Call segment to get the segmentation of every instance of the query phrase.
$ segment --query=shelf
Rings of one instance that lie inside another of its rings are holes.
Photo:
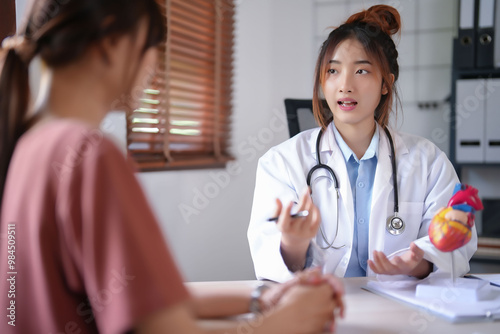
[[[480,163],[462,163],[454,161],[453,164],[455,168],[500,168],[500,163],[486,163],[488,162]]]
[[[478,237],[478,248],[476,252],[473,257],[476,259],[492,260],[496,260],[500,261],[500,238]]]
[[[489,78],[489,77],[493,78],[500,77],[500,68],[490,68],[480,69],[472,68],[470,69],[453,69],[453,73],[460,78]]]

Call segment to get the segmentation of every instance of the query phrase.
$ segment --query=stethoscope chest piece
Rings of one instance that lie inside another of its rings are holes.
[[[403,233],[405,229],[405,225],[402,219],[396,215],[395,215],[388,218],[386,224],[386,228],[389,233],[393,235],[398,235]]]

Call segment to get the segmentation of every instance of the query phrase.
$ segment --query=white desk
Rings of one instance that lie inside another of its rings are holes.
[[[347,278],[343,280],[346,291],[345,299],[346,307],[346,315],[344,319],[340,319],[337,323],[336,333],[382,333],[386,334],[427,333],[459,334],[466,333],[485,334],[489,333],[494,334],[500,334],[500,321],[453,324],[435,315],[399,302],[380,296],[360,288],[367,283],[368,278]],[[204,328],[223,328],[235,320],[209,320],[200,322]],[[211,282],[189,283],[194,284],[235,286],[252,284],[252,281],[232,281],[230,282]],[[251,329],[252,323],[249,319],[245,325]]]

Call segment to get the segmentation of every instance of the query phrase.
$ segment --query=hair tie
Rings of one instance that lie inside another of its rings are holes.
[[[25,42],[25,38],[23,36],[19,36],[13,35],[14,36],[9,36],[7,37],[3,40],[1,45],[2,49],[8,49],[8,50],[12,49],[16,50],[20,48],[22,44],[26,43]]]
[[[29,63],[33,57],[35,50],[35,46],[30,44],[28,40],[24,36],[14,35],[5,38],[1,44],[1,48],[7,50],[14,50],[21,58],[25,63]]]

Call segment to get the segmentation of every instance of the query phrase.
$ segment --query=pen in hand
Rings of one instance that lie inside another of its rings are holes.
[[[303,210],[289,216],[292,218],[307,217],[309,215],[309,211],[305,210]],[[273,217],[266,220],[268,221],[277,221],[279,219],[279,215],[278,217]]]
[[[319,267],[324,274],[325,271],[325,259],[326,257],[324,249],[322,249],[317,244],[314,238],[310,241],[310,255],[312,256],[313,260],[310,267]],[[292,218],[306,217],[309,215],[309,211],[303,210],[289,216]],[[279,217],[268,218],[268,221],[276,222]]]
[[[312,238],[310,242],[310,255],[312,256],[313,260],[310,267],[317,267],[321,268],[321,272],[325,273],[325,269],[326,257],[325,250],[323,249],[316,243],[315,238]],[[306,217],[310,214],[308,210],[303,210],[289,216],[292,218]],[[276,221],[280,218],[278,217],[267,218],[267,221],[274,222],[278,222]]]

